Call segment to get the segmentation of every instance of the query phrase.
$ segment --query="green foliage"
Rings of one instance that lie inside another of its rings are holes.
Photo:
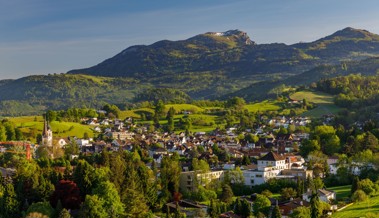
[[[181,171],[179,161],[175,155],[170,157],[165,157],[162,159],[161,166],[161,183],[163,192],[167,192],[171,194],[173,194],[179,191],[179,179]]]
[[[0,199],[0,215],[1,215],[6,218],[11,217],[16,217],[18,216],[20,212],[19,209],[20,203],[17,198],[14,188],[13,184],[11,183],[7,183],[3,188],[3,193]]]
[[[311,205],[310,208],[310,212],[311,218],[318,218],[320,217],[322,213],[320,213],[320,209],[321,207],[319,197],[317,193],[317,191],[313,193],[311,198],[310,205]]]
[[[234,195],[232,189],[229,185],[225,184],[222,187],[222,192],[220,198],[220,200],[226,203],[226,204],[230,204],[232,201]]]
[[[103,182],[98,185],[93,191],[93,195],[97,195],[99,198],[103,200],[103,207],[107,212],[108,215],[112,217],[116,217],[122,215],[124,212],[124,206],[121,200],[117,190],[114,184],[108,181],[107,182]]]
[[[281,191],[281,197],[286,200],[290,200],[288,199],[293,198],[297,196],[297,194],[296,190],[295,190],[292,188],[283,188]]]
[[[357,202],[362,202],[367,200],[368,198],[368,197],[364,191],[357,189],[359,190],[357,190],[353,193],[352,198],[351,196],[352,201]]]
[[[83,197],[87,195],[92,193],[92,189],[98,184],[93,184],[93,173],[94,169],[87,161],[83,160],[79,160],[79,161],[73,173],[73,178],[75,182],[78,186],[80,190],[80,192]]]
[[[96,195],[86,195],[85,200],[82,205],[80,214],[82,217],[95,218],[104,218],[109,217],[106,210],[103,206],[104,205],[104,201]]]
[[[377,184],[375,184],[369,179],[364,179],[360,181],[359,180],[358,187],[361,187],[361,190],[365,192],[366,194],[366,195],[370,196],[374,194],[375,194],[376,190],[377,192],[379,188]]]
[[[361,189],[359,177],[358,176],[354,176],[353,182],[351,188],[351,195],[352,195],[359,189]]]
[[[204,160],[198,160],[198,158],[193,158],[192,161],[192,170],[195,171],[200,171],[202,173],[209,172],[210,170],[209,164]]]
[[[272,214],[271,218],[281,218],[282,216],[280,212],[279,206],[275,206],[275,207]]]
[[[254,215],[257,216],[261,213],[265,214],[267,216],[269,211],[270,205],[271,207],[271,203],[270,201],[267,197],[263,195],[257,194],[256,197],[255,202],[254,200],[253,211]]]
[[[33,213],[37,213],[36,212],[47,217],[53,217],[53,216],[55,212],[53,208],[51,206],[49,202],[38,202],[30,205],[26,212],[26,217],[34,217],[29,214]]]
[[[59,214],[58,218],[71,218],[71,216],[68,210],[64,208],[63,208],[61,212]]]
[[[169,88],[150,88],[139,93],[135,96],[134,101],[139,102],[146,101],[150,101],[155,102],[159,100],[161,100],[165,103],[172,103],[176,104],[187,103],[191,101],[191,98],[185,93],[181,91],[175,89]]]
[[[295,218],[307,218],[311,217],[310,209],[306,207],[302,206],[300,207],[295,208],[293,212],[290,217]]]

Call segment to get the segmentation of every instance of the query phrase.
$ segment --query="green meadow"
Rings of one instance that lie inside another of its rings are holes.
[[[63,137],[72,136],[83,137],[86,132],[89,137],[93,137],[93,133],[92,126],[82,124],[73,122],[64,122],[54,121],[50,123],[50,124],[54,137]],[[32,131],[36,131],[36,133],[42,133],[43,127],[43,118],[40,116],[24,116],[20,117],[8,118],[11,122],[15,123],[16,126],[20,128],[22,132],[26,135],[30,135]],[[36,139],[31,138],[31,141],[34,141]]]
[[[319,118],[323,116],[323,115],[334,114],[338,113],[341,109],[341,108],[335,105],[333,100],[334,98],[333,96],[322,92],[304,91],[300,91],[290,95],[290,99],[300,101],[304,99],[305,99],[309,102],[314,103],[318,106],[317,107],[311,110],[307,111],[302,114],[303,116],[307,116],[315,118]]]

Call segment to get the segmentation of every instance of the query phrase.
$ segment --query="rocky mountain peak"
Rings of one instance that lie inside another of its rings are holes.
[[[254,42],[253,42],[247,34],[246,32],[236,29],[234,30],[230,30],[223,32],[208,32],[203,35],[208,35],[212,36],[228,38],[229,39],[233,39],[236,41],[241,42],[246,45],[252,45],[256,43]]]

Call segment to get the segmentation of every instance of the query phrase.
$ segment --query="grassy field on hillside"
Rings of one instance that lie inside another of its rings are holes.
[[[309,102],[317,104],[317,107],[313,109],[302,114],[303,116],[307,116],[311,117],[316,118],[322,117],[323,115],[330,114],[334,114],[338,113],[341,109],[341,108],[335,105],[333,100],[333,96],[325,93],[320,92],[304,91],[300,91],[295,93],[290,96],[291,99],[300,101],[304,99],[305,99]]]
[[[291,99],[300,101],[304,99],[305,99],[309,102],[315,103],[318,104],[334,104],[333,100],[333,96],[325,93],[320,92],[304,91],[300,91],[290,95],[290,97]]]
[[[379,196],[375,196],[363,202],[355,203],[352,205],[346,208],[341,211],[333,213],[332,217],[337,218],[347,218],[368,217],[378,217],[379,215]],[[369,214],[374,215],[374,214],[377,216],[368,216]]]
[[[78,123],[72,122],[62,122],[54,121],[50,123],[52,129],[54,137],[63,137],[72,136],[83,137],[85,132],[91,137],[93,136],[92,126],[84,125]],[[38,133],[42,133],[43,125],[43,118],[40,116],[34,117],[36,116],[24,116],[22,117],[8,118],[11,122],[15,123],[16,126],[20,128],[23,133],[29,134],[32,129],[36,129]],[[32,141],[35,139],[31,139]]]
[[[124,119],[128,117],[130,117],[134,118],[139,119],[141,118],[140,114],[142,113],[149,114],[154,114],[154,110],[150,108],[139,108],[141,109],[137,109],[131,110],[121,111],[119,115],[119,118],[123,120]]]
[[[168,112],[169,108],[173,107],[177,113],[179,113],[183,111],[190,111],[192,113],[200,113],[204,111],[205,110],[195,105],[189,104],[169,104],[165,105],[165,107]]]
[[[329,190],[335,191],[337,196],[337,200],[341,200],[347,197],[349,197],[351,190],[351,185],[347,185],[345,186],[341,186],[326,188]]]
[[[261,102],[252,104],[248,104],[243,107],[248,110],[250,112],[256,112],[261,111],[259,112],[269,111],[273,111],[280,110],[281,108],[279,104],[274,102],[268,101],[263,101]]]

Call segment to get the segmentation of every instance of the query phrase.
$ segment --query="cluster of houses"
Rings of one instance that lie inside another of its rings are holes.
[[[305,161],[303,157],[293,154],[301,144],[301,140],[309,138],[308,133],[275,134],[263,130],[268,128],[264,125],[252,130],[247,130],[243,134],[255,134],[260,139],[254,143],[244,140],[238,140],[238,136],[235,132],[236,128],[230,128],[225,131],[214,131],[208,134],[200,132],[190,135],[183,133],[169,133],[149,132],[146,126],[136,126],[130,117],[124,121],[107,119],[99,120],[94,118],[82,121],[93,126],[94,131],[107,136],[109,140],[82,139],[73,137],[69,138],[55,138],[61,148],[74,140],[79,147],[81,152],[85,154],[101,153],[105,148],[110,151],[127,150],[131,151],[135,145],[146,149],[149,156],[158,166],[164,157],[176,153],[181,156],[188,157],[193,157],[195,151],[199,151],[198,147],[203,147],[202,152],[198,153],[197,157],[208,162],[217,155],[213,152],[214,145],[226,152],[232,161],[228,162],[219,162],[211,165],[211,172],[200,172],[188,171],[189,167],[183,164],[180,179],[180,190],[185,191],[195,191],[199,185],[205,185],[210,182],[216,180],[222,181],[226,171],[235,169],[234,160],[246,157],[257,160],[255,164],[251,164],[241,167],[244,185],[249,186],[261,185],[271,179],[297,180],[299,177],[303,179],[313,176],[313,172],[304,166]],[[272,128],[288,127],[289,125],[304,126],[311,121],[307,118],[293,118],[279,117],[267,121],[266,125]],[[307,191],[301,199],[296,199],[279,205],[283,215],[289,214],[297,207],[309,204],[309,195]],[[335,193],[325,190],[319,190],[320,198],[328,202],[335,197]],[[187,207],[192,206],[203,210],[205,206],[190,202],[180,202]],[[253,203],[255,199],[248,198]],[[225,213],[223,217],[229,217]]]

